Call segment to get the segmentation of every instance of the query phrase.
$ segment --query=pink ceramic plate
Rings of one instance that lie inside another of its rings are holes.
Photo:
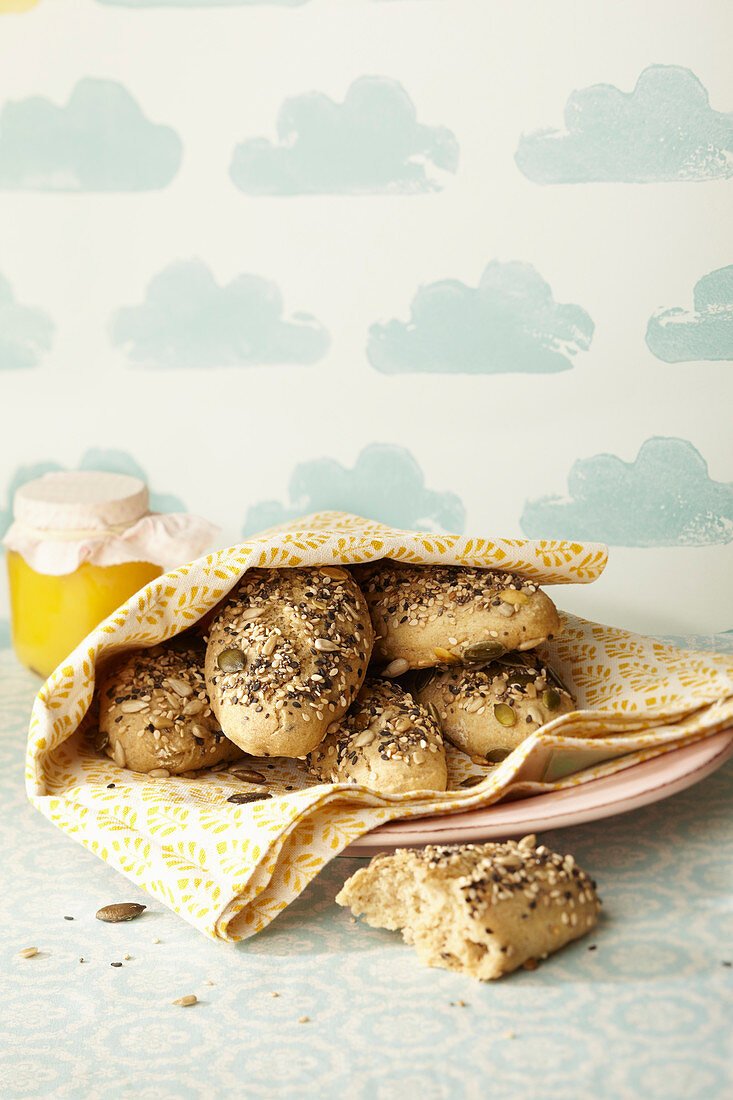
[[[609,776],[577,786],[464,813],[394,822],[381,826],[352,843],[342,854],[352,856],[368,855],[400,846],[467,842],[501,838],[577,824],[621,814],[670,796],[698,782],[722,765],[733,753],[733,729],[723,731],[709,738],[649,760]]]

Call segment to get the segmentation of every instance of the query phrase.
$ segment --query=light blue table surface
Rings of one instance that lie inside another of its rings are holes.
[[[4,649],[0,654],[0,822],[2,938],[0,949],[0,1094],[3,1098],[44,1097],[94,1098],[343,1097],[356,1100],[461,1097],[623,1100],[719,1100],[733,1096],[731,1073],[731,802],[733,762],[688,791],[633,813],[542,835],[543,842],[570,852],[596,878],[604,904],[603,921],[593,933],[540,966],[488,985],[422,966],[398,935],[357,924],[332,901],[342,881],[364,861],[346,857],[334,860],[304,894],[263,933],[237,946],[213,943],[59,832],[27,804],[21,775],[27,717],[37,684]],[[101,904],[137,899],[151,908],[135,922],[106,926],[93,917]],[[684,639],[690,645],[731,648],[729,637]],[[173,1007],[171,1001],[192,992],[200,999],[192,1008]],[[32,944],[38,956],[23,960],[17,951]]]

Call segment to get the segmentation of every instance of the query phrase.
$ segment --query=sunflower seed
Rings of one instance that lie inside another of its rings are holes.
[[[407,671],[409,667],[408,661],[403,658],[397,658],[388,664],[382,671],[382,676],[389,678],[398,676]]]
[[[113,756],[115,763],[121,768],[126,767],[126,757],[124,749],[119,741],[115,743]]]
[[[182,710],[182,714],[186,716],[192,716],[200,713],[205,708],[206,704],[205,700],[198,698],[187,701]]]
[[[19,956],[25,958],[30,958],[35,956],[38,952],[38,947],[27,947],[18,952]]]
[[[197,999],[196,995],[190,994],[177,999],[172,1003],[177,1006],[188,1007],[193,1005],[197,1003]]]
[[[148,704],[144,701],[135,699],[136,700],[125,700],[120,706],[120,710],[122,713],[129,714],[139,712],[147,708]]]
[[[242,611],[238,616],[241,622],[250,622],[255,620],[261,618],[264,613],[264,608],[255,607],[251,607]]]
[[[340,646],[328,639],[321,638],[317,638],[314,643],[315,649],[322,652],[333,652],[339,650]]]
[[[180,697],[187,698],[193,694],[193,687],[188,683],[177,678],[169,677],[163,682],[169,687]]]
[[[235,766],[227,768],[230,774],[234,775],[241,780],[256,783],[265,783],[265,776],[253,769],[249,769],[243,766]]]
[[[164,768],[156,768],[151,770],[148,774],[150,777],[157,778],[166,778],[170,776],[170,772]]]
[[[99,909],[95,915],[97,919],[109,923],[116,923],[135,919],[141,915],[147,906],[137,903],[113,903]]]

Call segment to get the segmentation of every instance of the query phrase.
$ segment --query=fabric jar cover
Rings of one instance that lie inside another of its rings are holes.
[[[125,475],[93,471],[49,472],[23,485],[16,491],[13,504],[14,520],[2,541],[7,549],[18,552],[33,570],[46,575],[60,576],[75,572],[83,562],[105,567],[140,560],[166,568],[197,557],[216,539],[218,529],[200,517],[183,513],[150,513],[148,489],[140,479]]]
[[[227,771],[209,772],[196,779],[155,779],[123,769],[94,751],[86,735],[98,664],[126,650],[154,645],[188,628],[221,601],[248,568],[351,564],[384,557],[417,564],[437,563],[511,570],[541,584],[588,583],[600,576],[607,559],[606,547],[589,544],[480,538],[401,531],[343,513],[320,513],[276,528],[243,544],[211,554],[154,580],[95,629],[53,674],[38,693],[31,716],[26,759],[26,789],[31,802],[55,824],[208,935],[227,940],[240,940],[264,928],[297,896],[324,865],[353,840],[379,825],[400,818],[433,816],[487,806],[510,794],[514,797],[583,783],[716,733],[733,724],[733,656],[678,650],[653,640],[561,613],[563,633],[540,649],[576,694],[579,710],[557,718],[529,736],[499,766],[483,769],[449,745],[449,791],[381,796],[360,786],[314,782],[296,760],[263,760],[273,798],[249,804],[233,804],[226,800],[247,786]],[[470,775],[484,776],[479,786],[459,788]]]

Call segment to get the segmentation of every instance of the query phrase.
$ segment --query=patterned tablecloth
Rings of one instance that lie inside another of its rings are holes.
[[[27,803],[21,777],[27,718],[37,683],[5,649],[0,652],[0,768],[1,802],[0,1093],[3,1098],[42,1097],[104,1098],[339,1097],[349,1100],[474,1097],[514,1100],[642,1097],[646,1100],[718,1100],[733,1094],[729,995],[733,981],[731,821],[733,763],[674,798],[620,817],[542,835],[543,842],[569,850],[598,880],[605,915],[596,932],[534,970],[485,986],[448,972],[424,970],[398,936],[359,925],[331,902],[341,883],[363,861],[337,858],[268,929],[238,945],[211,942],[54,828]],[[99,905],[137,899],[151,908],[136,922],[108,926],[93,919]],[[673,639],[677,645],[731,649],[729,637]],[[173,1007],[171,1001],[192,992],[200,999],[192,1008]],[[39,947],[34,959],[17,956],[26,945]]]

